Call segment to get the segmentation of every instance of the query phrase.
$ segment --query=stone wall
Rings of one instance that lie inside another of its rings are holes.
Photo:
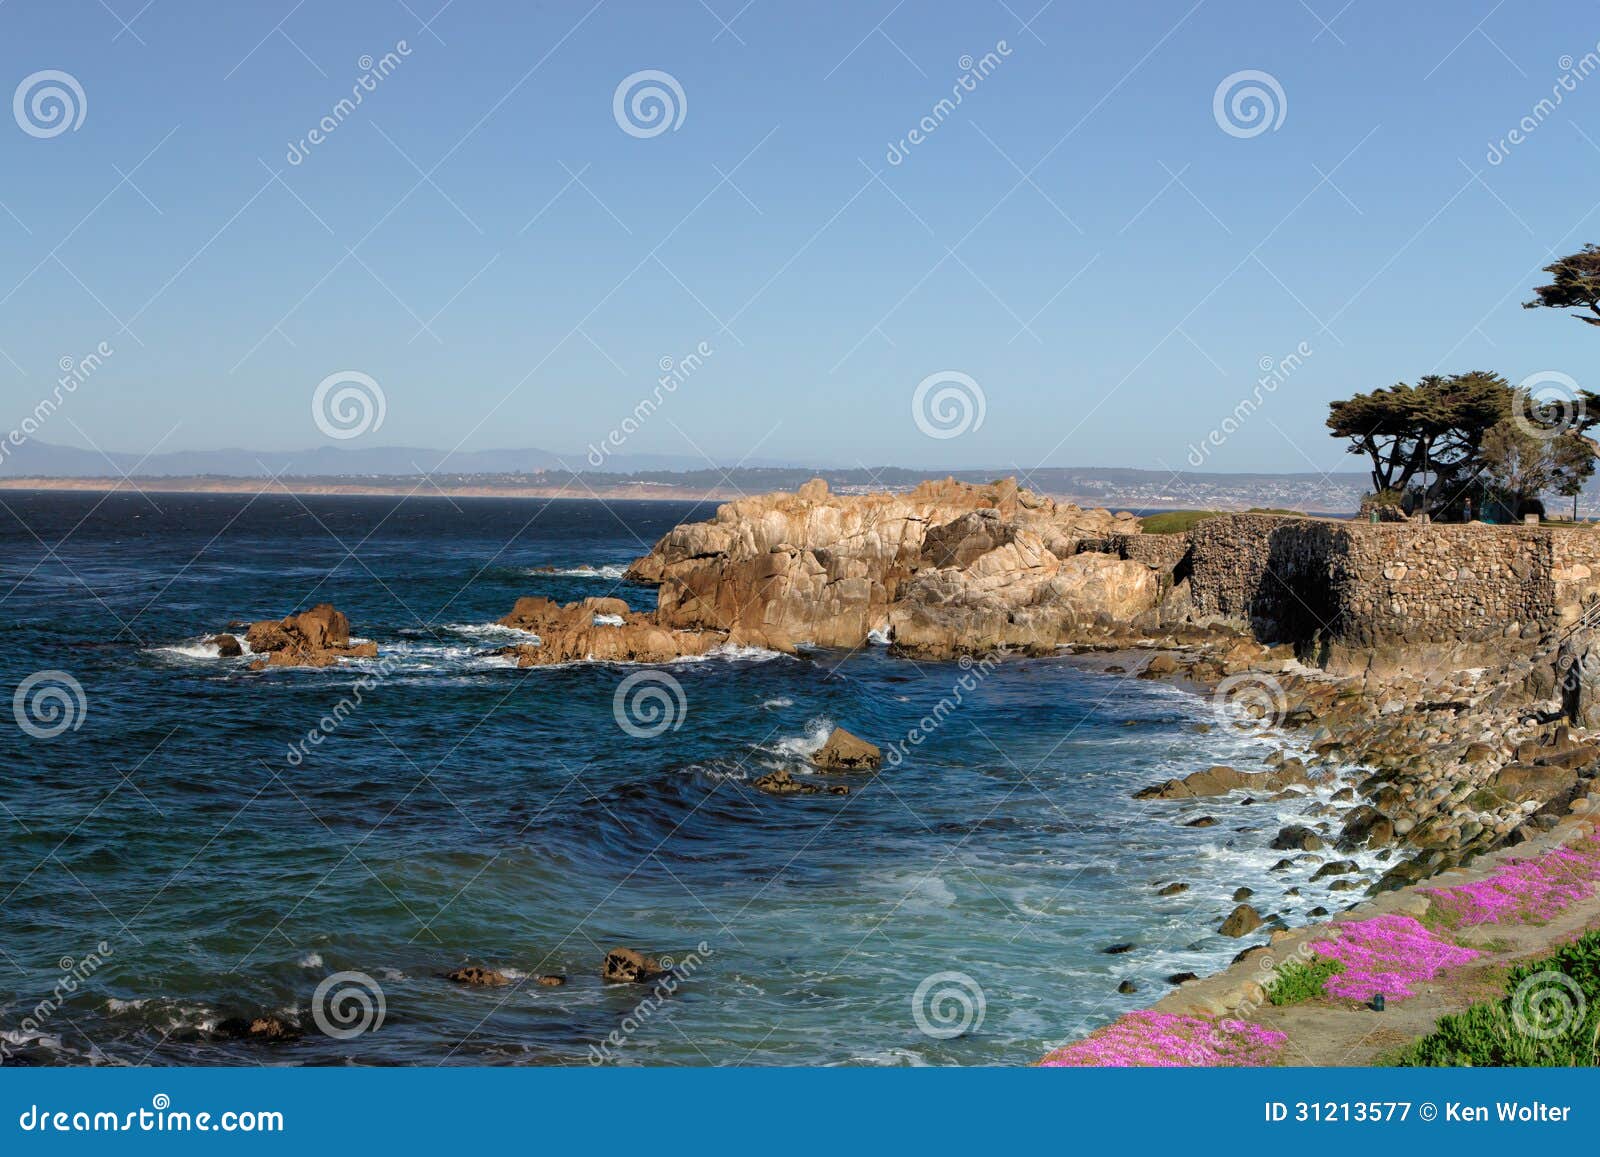
[[[1083,540],[1079,547],[1080,552],[1089,551],[1112,554],[1122,559],[1143,562],[1155,569],[1169,574],[1178,570],[1189,551],[1189,538],[1186,533],[1170,534],[1140,534],[1115,534]]]
[[[1190,531],[1186,565],[1195,614],[1249,623],[1259,638],[1368,654],[1413,651],[1435,661],[1493,657],[1498,649],[1530,645],[1574,622],[1584,601],[1600,593],[1600,530],[1478,525],[1351,522],[1241,513],[1203,520]]]

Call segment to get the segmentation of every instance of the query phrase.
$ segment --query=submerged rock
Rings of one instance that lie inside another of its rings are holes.
[[[847,795],[851,791],[847,785],[837,784],[825,786],[794,778],[788,770],[780,768],[766,775],[759,777],[752,781],[753,786],[769,794],[778,795],[809,795],[820,794]]]
[[[1311,782],[1305,770],[1298,760],[1292,760],[1275,769],[1260,773],[1245,773],[1231,766],[1217,765],[1184,777],[1141,789],[1134,794],[1134,799],[1178,799],[1214,797],[1242,789],[1277,792],[1289,786],[1306,786]]]
[[[501,972],[478,966],[466,966],[445,974],[447,979],[465,985],[483,987],[497,987],[509,985],[512,979]]]
[[[625,947],[614,947],[606,953],[602,967],[602,980],[611,983],[647,983],[665,974],[659,961],[655,958]]]
[[[258,1015],[251,1017],[230,1017],[219,1022],[214,1030],[216,1035],[230,1039],[276,1042],[296,1039],[302,1035],[298,1027],[274,1015]]]
[[[1325,845],[1320,836],[1309,828],[1302,825],[1291,825],[1281,829],[1270,845],[1273,850],[1297,850],[1311,852],[1321,850]]]
[[[1359,871],[1359,865],[1349,859],[1340,861],[1333,861],[1323,865],[1314,872],[1311,878],[1312,883],[1330,876],[1346,875]]]

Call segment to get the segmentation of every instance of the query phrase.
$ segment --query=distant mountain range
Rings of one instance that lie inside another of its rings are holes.
[[[583,450],[566,456],[537,448],[449,452],[415,447],[319,447],[293,451],[257,451],[234,448],[197,451],[172,451],[145,455],[91,450],[28,440],[19,447],[8,447],[0,465],[0,476],[50,478],[149,477],[333,477],[414,476],[422,474],[483,475],[528,474],[551,470],[590,471]],[[701,457],[636,453],[611,457],[605,462],[611,472],[703,469],[709,464]],[[746,464],[759,466],[792,465],[769,459]]]
[[[1207,473],[1113,467],[996,467],[979,470],[912,469],[897,467],[843,469],[769,460],[716,466],[688,456],[638,454],[609,457],[597,471],[581,452],[566,456],[537,448],[454,452],[412,447],[322,447],[292,452],[231,449],[168,452],[143,456],[28,442],[0,457],[0,480],[40,479],[81,490],[126,474],[148,489],[236,490],[268,477],[293,480],[294,488],[308,492],[381,493],[413,491],[424,474],[430,490],[455,493],[500,494],[564,493],[610,496],[689,494],[720,498],[794,488],[812,477],[822,477],[839,493],[908,489],[924,479],[950,476],[976,483],[1013,475],[1034,490],[1087,505],[1139,510],[1182,508],[1244,509],[1254,507],[1333,513],[1354,511],[1370,484],[1366,473]]]

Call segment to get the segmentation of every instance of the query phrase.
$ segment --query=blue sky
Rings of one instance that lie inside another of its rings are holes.
[[[1206,470],[1358,469],[1322,429],[1328,400],[1434,371],[1562,372],[1593,388],[1600,334],[1554,312],[1518,309],[1549,258],[1600,238],[1600,74],[1584,78],[1495,164],[1486,156],[1600,41],[1600,9],[1568,2],[1046,3],[1039,0],[821,3],[581,1],[532,5],[465,0],[211,4],[178,0],[13,0],[0,6],[0,90],[48,68],[71,74],[85,94],[82,125],[44,138],[0,117],[0,426],[12,426],[52,388],[62,359],[114,351],[35,436],[43,441],[126,450],[335,445],[312,419],[312,392],[338,370],[366,373],[384,392],[384,424],[343,444],[582,449],[616,428],[653,389],[661,360],[713,351],[626,440],[624,452],[919,466],[1125,465],[1175,468],[1255,390],[1262,361],[1310,351],[1258,409],[1205,455]],[[649,137],[626,133],[612,113],[618,84],[641,69],[670,73],[684,94],[678,127]],[[911,410],[918,383],[939,373],[964,373],[983,395],[983,421],[954,437],[927,437]],[[1253,136],[1224,132],[1212,103],[1223,78],[1247,69],[1270,74],[1283,93],[1281,124]],[[380,57],[406,42],[398,65],[296,165],[286,157]],[[953,110],[933,111],[986,52],[998,61]],[[887,151],[929,114],[938,126],[891,165]]]

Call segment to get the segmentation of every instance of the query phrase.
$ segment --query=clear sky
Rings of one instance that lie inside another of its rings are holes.
[[[1206,470],[1358,469],[1322,429],[1328,400],[1431,372],[1492,368],[1514,380],[1554,369],[1593,389],[1600,333],[1551,311],[1520,310],[1544,263],[1600,235],[1600,74],[1576,77],[1600,40],[1600,7],[1565,0],[1043,3],[1038,0],[704,0],[440,1],[9,0],[0,4],[0,97],[43,69],[67,72],[82,90],[82,123],[65,130],[26,102],[0,122],[0,424],[10,428],[53,388],[62,360],[113,351],[35,435],[42,441],[124,450],[334,446],[311,412],[317,384],[340,370],[366,373],[383,392],[383,424],[343,444],[579,449],[606,438],[654,391],[661,361],[712,351],[625,440],[625,451],[906,466],[1111,465],[1190,467],[1197,446],[1255,392],[1261,364],[1309,351],[1253,413],[1205,453]],[[681,91],[673,129],[616,115],[617,86],[643,69],[667,73]],[[942,372],[968,375],[923,391],[981,392],[983,413],[958,436],[912,414],[919,382]],[[1213,103],[1223,78],[1248,69],[1271,75],[1271,128]],[[394,61],[353,108],[335,110],[387,52]],[[1489,159],[1525,117],[1536,127]]]

